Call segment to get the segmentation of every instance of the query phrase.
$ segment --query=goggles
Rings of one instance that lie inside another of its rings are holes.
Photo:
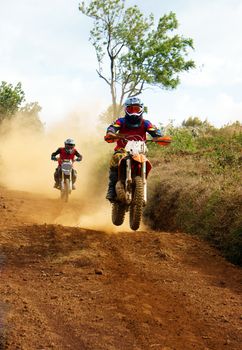
[[[129,114],[137,114],[142,113],[143,109],[141,106],[137,105],[131,105],[126,107],[126,112]]]
[[[70,144],[65,144],[65,147],[68,149],[73,149],[74,147],[74,145]]]

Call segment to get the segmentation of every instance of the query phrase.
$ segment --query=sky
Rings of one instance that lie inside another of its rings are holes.
[[[97,64],[94,49],[88,39],[93,22],[78,10],[79,1],[73,0],[0,0],[0,80],[16,85],[20,80],[26,95],[26,102],[38,101],[42,108],[40,118],[48,127],[65,118],[69,112],[87,110],[93,114],[93,121],[112,103],[108,87],[104,81],[98,77],[96,72]],[[176,90],[168,91],[157,88],[145,91],[140,97],[148,108],[148,118],[155,124],[161,123],[165,125],[172,119],[177,126],[190,116],[197,116],[219,127],[237,120],[242,121],[242,0],[148,0],[125,0],[128,6],[136,4],[147,15],[152,12],[156,19],[171,11],[175,12],[179,23],[178,34],[193,38],[195,50],[190,52],[189,57],[195,60],[196,69],[181,75],[181,83]],[[80,117],[87,122],[84,113]]]

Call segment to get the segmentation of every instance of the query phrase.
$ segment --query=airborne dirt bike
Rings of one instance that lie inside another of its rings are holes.
[[[129,136],[123,137],[120,134],[120,138],[123,138],[125,142],[125,152],[123,158],[119,161],[118,170],[118,180],[115,188],[117,197],[112,204],[112,223],[117,226],[122,225],[125,217],[125,213],[129,211],[129,218],[130,228],[133,230],[137,230],[140,226],[143,208],[147,202],[147,177],[152,167],[150,161],[147,159],[146,154],[148,150],[146,144],[148,142],[156,142],[160,145],[164,146],[168,145],[171,141],[170,137],[161,137],[151,140],[143,140],[138,136],[135,140],[128,140]]]

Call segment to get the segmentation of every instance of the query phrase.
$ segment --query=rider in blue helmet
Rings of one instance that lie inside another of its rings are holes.
[[[123,156],[125,152],[125,141],[121,138],[117,139],[118,135],[123,135],[128,136],[129,140],[137,140],[137,136],[138,137],[143,140],[146,140],[146,134],[147,132],[154,138],[162,136],[161,131],[148,120],[143,118],[144,109],[144,105],[140,98],[134,96],[126,99],[124,103],[124,110],[125,114],[124,117],[119,118],[107,128],[107,132],[105,138],[105,142],[112,142],[113,138],[117,142],[114,153],[112,157],[110,162],[109,183],[108,189],[106,197],[110,202],[114,202],[116,195],[115,186],[118,179],[118,165],[119,161]]]

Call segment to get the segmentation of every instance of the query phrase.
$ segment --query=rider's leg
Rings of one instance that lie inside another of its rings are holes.
[[[56,168],[54,175],[55,185],[54,183],[54,188],[58,188],[57,189],[60,187],[60,183],[59,178],[60,180],[59,168]]]
[[[127,152],[123,149],[118,149],[120,150],[115,151],[110,161],[109,180],[108,189],[106,197],[110,202],[114,201],[116,197],[116,193],[115,186],[118,180],[118,166],[120,159],[122,159],[126,153]]]
[[[77,171],[74,169],[72,169],[72,189],[75,190],[76,189],[75,184],[77,176]]]
[[[115,201],[116,193],[115,186],[117,182],[118,178],[118,167],[111,167],[109,171],[109,181],[107,193],[106,198],[107,199],[112,202],[114,199]]]

